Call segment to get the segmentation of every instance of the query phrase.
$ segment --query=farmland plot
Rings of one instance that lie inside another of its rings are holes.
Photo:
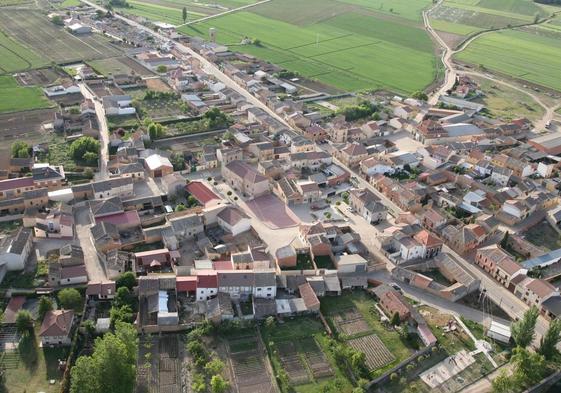
[[[335,314],[332,318],[337,329],[339,333],[341,333],[347,336],[352,336],[370,331],[370,327],[368,325],[366,321],[360,313],[355,308],[351,308]]]
[[[110,43],[105,37],[95,34],[77,37],[50,22],[43,14],[38,11],[22,9],[0,9],[0,27],[2,31],[21,46],[27,48],[33,52],[45,63],[54,62],[61,63],[86,60],[116,56],[122,53],[118,48]],[[36,60],[27,60],[33,63]]]
[[[183,27],[178,30],[189,35],[207,37],[209,28],[217,28],[217,40],[221,43],[231,46],[233,50],[243,52],[271,62],[309,78],[342,90],[351,91],[366,89],[384,89],[404,93],[425,88],[434,80],[436,60],[434,56],[432,43],[420,23],[403,17],[397,13],[390,17],[364,2],[358,1],[308,0],[304,2],[293,0],[274,0],[268,3],[254,7],[244,11]],[[258,40],[258,44],[239,45],[246,36]],[[415,5],[425,5],[429,2],[416,0]],[[419,18],[421,6],[415,13]]]
[[[279,343],[278,347],[279,357],[282,365],[287,374],[291,384],[295,385],[309,382],[308,374],[296,348],[294,342],[285,342]]]
[[[355,349],[362,352],[366,355],[366,363],[370,370],[374,370],[382,367],[394,361],[395,357],[384,344],[376,334],[369,335],[349,340],[348,344]]]
[[[267,393],[276,391],[273,387],[270,375],[266,366],[266,360],[262,351],[259,347],[256,337],[252,339],[245,338],[241,345],[234,340],[229,343],[231,367],[234,375],[234,382],[239,393]]]

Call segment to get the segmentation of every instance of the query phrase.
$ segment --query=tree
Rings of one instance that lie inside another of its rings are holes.
[[[507,374],[505,370],[503,370],[498,377],[495,378],[492,382],[493,393],[509,393],[514,391],[514,383],[513,378]]]
[[[61,16],[57,15],[56,15],[51,18],[51,22],[56,25],[60,26],[64,26],[64,22]]]
[[[229,388],[229,384],[222,376],[218,375],[214,375],[211,379],[210,384],[212,393],[222,393],[226,392]]]
[[[65,309],[69,310],[71,309],[76,311],[80,311],[82,304],[82,297],[80,293],[77,289],[73,288],[67,288],[61,290],[58,294],[58,299],[61,306]]]
[[[185,7],[183,7],[182,12],[182,18],[184,23],[186,23],[187,18],[188,16],[187,12],[187,8]]]
[[[187,207],[182,203],[178,204],[175,208],[175,212],[179,212],[187,210]]]
[[[128,288],[123,286],[117,289],[113,303],[114,307],[120,307],[126,305],[130,306],[132,308],[134,304],[134,296],[133,296]]]
[[[30,153],[30,147],[26,142],[22,141],[15,141],[11,146],[11,154],[12,158],[29,158],[30,156],[29,151]]]
[[[182,154],[174,152],[170,156],[170,162],[172,163],[174,171],[180,171],[185,169],[185,160]]]
[[[167,68],[166,66],[162,64],[163,65],[159,65],[156,70],[159,73],[165,73],[167,72]]]
[[[189,207],[193,207],[198,205],[198,201],[197,200],[194,196],[190,195],[187,198],[187,203]]]
[[[529,386],[537,383],[542,379],[545,367],[546,366],[545,359],[541,354],[531,351],[525,348],[518,347],[513,350],[513,354],[511,358],[511,362],[515,368],[514,377],[520,386]]]
[[[344,202],[348,204],[349,202],[349,198],[350,194],[346,191],[342,193],[341,196]]]
[[[97,153],[91,152],[87,152],[83,155],[82,159],[86,165],[87,164],[93,166],[97,165],[98,163],[99,154]]]
[[[425,93],[421,91],[416,91],[412,94],[412,98],[419,100],[426,101],[428,100],[428,95]]]
[[[117,279],[116,282],[116,286],[117,288],[124,287],[129,288],[127,289],[131,290],[137,285],[137,281],[136,277],[134,273],[130,271],[122,273]]]
[[[400,325],[401,320],[398,312],[394,312],[393,316],[392,314],[391,322],[390,322],[392,326],[396,326]]]
[[[526,311],[522,319],[512,324],[511,329],[512,336],[515,342],[518,347],[525,348],[531,344],[534,338],[535,334],[535,327],[539,313],[538,308],[534,306]]]
[[[70,146],[69,151],[70,155],[74,160],[79,161],[86,161],[93,158],[91,154],[85,157],[86,153],[95,153],[96,161],[101,147],[100,142],[93,138],[89,136],[83,136],[74,141]]]
[[[38,315],[40,320],[44,320],[43,319],[46,313],[54,309],[53,304],[53,303],[51,299],[46,296],[41,296],[39,300],[38,311]]]
[[[157,123],[153,122],[149,124],[147,128],[149,135],[152,140],[157,139],[164,135],[165,133],[164,126],[159,123]]]
[[[129,305],[124,305],[119,307],[115,306],[111,308],[110,313],[110,318],[111,326],[115,326],[119,323],[132,323],[134,320],[134,315],[132,309]]]
[[[115,333],[108,333],[102,338],[96,339],[92,356],[80,356],[71,371],[71,393],[100,393],[104,392],[121,393],[132,393],[136,374],[136,361],[138,346],[137,333],[132,325],[119,323],[116,327]]]
[[[561,340],[561,319],[557,318],[551,322],[548,329],[545,334],[540,341],[540,346],[538,350],[538,353],[544,356],[545,360],[549,361],[553,359],[560,354],[556,346]]]
[[[211,375],[215,375],[221,373],[224,368],[224,364],[220,359],[216,358],[214,358],[214,359],[207,363],[204,368],[207,373]]]
[[[24,335],[28,334],[31,330],[33,326],[33,320],[31,314],[28,310],[19,310],[16,316],[16,328],[19,333],[23,335]]]

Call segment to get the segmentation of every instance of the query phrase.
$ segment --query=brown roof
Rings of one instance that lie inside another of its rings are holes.
[[[116,289],[116,285],[114,281],[90,281],[87,286],[86,295],[89,296],[102,296],[115,295]]]
[[[309,309],[320,306],[320,302],[309,282],[305,283],[300,285],[299,288],[300,295],[304,301],[305,305]]]
[[[71,310],[53,310],[46,313],[42,323],[39,335],[42,336],[67,336],[70,332],[74,315],[74,312]]]
[[[26,296],[13,296],[10,300],[4,312],[4,315],[2,323],[7,324],[14,324],[16,321],[16,317],[17,313],[21,310],[26,300]]]
[[[27,187],[31,187],[34,185],[33,178],[31,177],[22,177],[24,178],[20,178],[8,179],[0,181],[0,191],[4,191],[18,188]]]
[[[546,297],[555,291],[555,287],[547,281],[538,279],[535,279],[526,285],[528,289],[535,293],[538,297],[542,299]]]
[[[225,209],[221,211],[218,215],[218,217],[228,224],[230,225],[234,225],[241,221],[241,220],[245,218],[249,218],[247,215],[240,210],[236,208],[232,207],[226,207]]]

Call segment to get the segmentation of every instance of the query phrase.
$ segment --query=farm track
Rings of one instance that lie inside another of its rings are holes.
[[[450,47],[431,26],[430,19],[431,12],[441,5],[444,0],[439,0],[434,6],[423,12],[423,19],[425,28],[443,50],[441,60],[445,67],[445,77],[442,86],[432,93],[429,97],[429,103],[433,105],[437,103],[440,96],[445,95],[447,91],[453,88],[458,75],[469,75],[487,79],[526,94],[545,110],[543,117],[535,123],[535,130],[545,130],[548,123],[556,116],[555,111],[561,107],[561,104],[550,106],[544,103],[542,99],[529,90],[508,82],[500,78],[484,73],[473,71],[458,70],[456,64],[454,63],[453,56],[463,51],[473,42],[477,39],[487,34],[510,30],[514,30],[518,28],[541,25],[550,21],[556,17],[561,11],[556,12],[549,16],[535,23],[531,23],[490,30],[484,30],[476,33],[469,37],[454,48]]]

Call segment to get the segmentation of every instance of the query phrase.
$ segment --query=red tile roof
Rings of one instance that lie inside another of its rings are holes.
[[[234,268],[233,264],[231,260],[222,260],[220,261],[213,261],[212,263],[214,271],[215,270],[233,270]]]
[[[12,190],[13,189],[25,187],[30,187],[34,186],[33,178],[31,177],[23,177],[25,178],[20,178],[8,179],[0,181],[0,191]]]
[[[70,310],[56,310],[47,312],[43,320],[40,331],[39,336],[67,336],[70,332],[74,315],[74,312]]]
[[[197,277],[197,288],[218,288],[218,284],[217,273],[215,272],[198,272]]]
[[[10,300],[4,312],[3,323],[6,324],[14,324],[16,321],[16,317],[17,313],[22,307],[26,300],[26,297],[22,296],[13,296]]]
[[[133,210],[132,211],[128,211],[120,213],[105,216],[96,218],[96,223],[104,222],[113,224],[117,226],[126,224],[131,225],[140,225],[140,218],[137,211]]]
[[[180,277],[176,277],[176,288],[177,292],[191,292],[196,291],[197,287],[197,277],[195,276],[178,276]]]
[[[206,185],[201,182],[193,181],[195,182],[191,182],[185,186],[185,190],[194,197],[197,201],[203,205],[205,205],[209,202],[213,200],[219,200],[220,198],[209,189]]]
[[[443,243],[440,239],[435,236],[433,236],[430,232],[426,230],[422,230],[414,236],[415,240],[427,247],[432,248],[430,247],[435,247],[443,245]]]

